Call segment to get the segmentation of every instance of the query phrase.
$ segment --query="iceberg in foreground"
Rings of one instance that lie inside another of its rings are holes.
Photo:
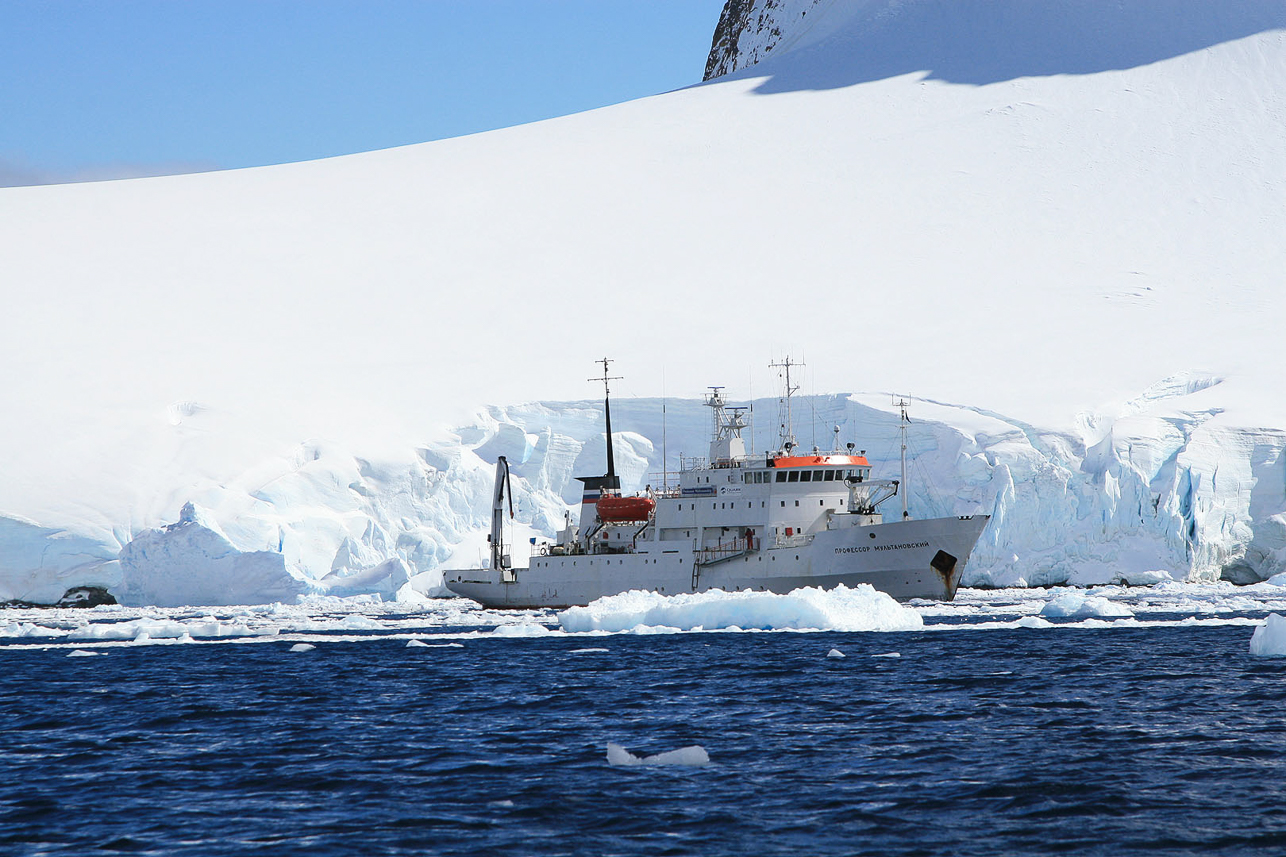
[[[1255,629],[1249,645],[1250,654],[1259,657],[1286,657],[1286,618],[1279,614],[1273,613],[1268,616],[1263,624]]]
[[[913,631],[924,627],[920,614],[866,584],[850,589],[841,585],[833,589],[803,588],[785,595],[768,592],[726,592],[719,590],[670,596],[648,591],[635,590],[599,599],[586,606],[569,608],[556,614],[561,627],[568,632],[608,631],[619,632],[641,627],[684,630],[750,629],[759,630]]]

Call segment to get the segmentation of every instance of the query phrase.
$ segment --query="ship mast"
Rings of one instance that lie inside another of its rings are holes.
[[[899,492],[902,496],[902,520],[909,519],[908,503],[909,499],[909,488],[907,470],[907,427],[910,422],[907,411],[909,403],[906,399],[900,399],[895,403],[900,409],[901,464],[901,480]]]
[[[602,381],[604,385],[605,395],[604,405],[605,413],[607,471],[605,477],[610,481],[615,480],[614,455],[610,414],[610,389],[609,384],[610,380],[621,380],[624,376],[609,376],[608,369],[610,362],[614,362],[605,357],[594,362],[603,364],[603,372]],[[600,379],[595,377],[586,380],[595,381]],[[610,485],[606,487],[619,487],[616,485]]]
[[[784,397],[779,402],[779,417],[780,427],[779,448],[788,451],[797,445],[793,432],[793,421],[791,397],[800,387],[792,386],[790,374],[792,367],[798,367],[805,364],[793,362],[788,354],[784,362],[768,364],[770,368],[784,369],[785,388]]]

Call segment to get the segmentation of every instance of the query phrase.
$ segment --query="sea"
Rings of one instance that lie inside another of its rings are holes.
[[[763,626],[752,609],[685,629],[641,623],[620,632],[566,632],[555,612],[495,612],[447,600],[412,605],[322,599],[285,607],[0,611],[0,855],[715,855],[1286,854],[1286,658],[1251,655],[1250,640],[1269,614],[1286,611],[1286,587],[1176,586],[1140,589],[963,591],[953,604],[912,603],[921,627],[890,632]]]

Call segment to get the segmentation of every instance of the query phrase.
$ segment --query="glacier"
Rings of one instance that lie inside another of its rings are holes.
[[[941,0],[747,0],[728,4],[720,64],[704,84],[609,108],[464,138],[298,164],[184,176],[0,190],[0,258],[4,259],[0,392],[0,601],[54,602],[73,586],[101,586],[129,605],[246,604],[332,596],[419,602],[441,594],[441,569],[474,563],[483,552],[495,456],[515,462],[516,544],[552,536],[577,499],[573,476],[603,472],[601,403],[584,399],[591,361],[606,349],[626,378],[613,405],[617,463],[628,488],[640,488],[706,447],[707,416],[696,395],[713,382],[772,422],[770,361],[787,351],[808,359],[801,441],[828,449],[836,426],[891,476],[896,415],[889,394],[911,395],[912,515],[992,514],[963,582],[968,586],[1251,584],[1286,572],[1286,399],[1277,394],[1286,210],[1286,6],[1266,0],[950,4]]]

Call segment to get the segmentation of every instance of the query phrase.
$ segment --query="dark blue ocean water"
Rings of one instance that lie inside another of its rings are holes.
[[[538,855],[779,854],[1286,854],[1286,664],[1247,655],[1248,627],[1077,630],[963,630],[891,634],[743,633],[467,641],[463,648],[405,648],[402,641],[322,642],[314,652],[290,654],[288,643],[120,647],[106,657],[67,658],[67,650],[0,650],[0,854]],[[648,754],[700,743],[713,761],[705,768],[619,768],[604,760],[609,740]],[[608,653],[573,653],[594,645]],[[826,659],[833,646],[848,657]]]

